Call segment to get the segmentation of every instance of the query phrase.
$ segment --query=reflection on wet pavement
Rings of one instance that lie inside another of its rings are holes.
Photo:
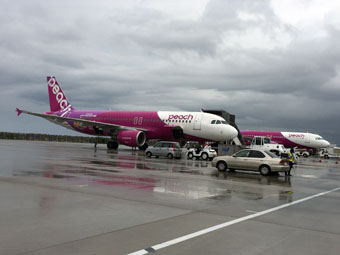
[[[254,172],[238,171],[221,173],[211,166],[209,161],[188,160],[184,157],[180,160],[170,160],[163,158],[146,158],[143,152],[135,151],[123,147],[117,151],[108,151],[99,145],[96,151],[92,145],[42,142],[0,141],[0,223],[0,254],[125,254],[155,244],[225,222],[272,208],[339,186],[340,168],[331,161],[322,164],[311,159],[303,160],[294,168],[292,178],[280,175],[264,176]],[[339,193],[335,193],[320,197],[247,222],[210,234],[194,241],[196,245],[191,246],[189,253],[184,251],[180,254],[200,254],[191,249],[202,241],[208,240],[218,254],[225,254],[225,249],[240,241],[238,248],[232,250],[238,254],[246,239],[249,247],[244,254],[252,254],[255,243],[265,248],[268,254],[275,253],[278,244],[291,244],[293,239],[303,238],[296,242],[298,252],[303,243],[316,233],[320,234],[322,243],[327,236],[334,237],[336,245],[339,228]],[[313,242],[320,240],[319,235],[314,238]],[[286,251],[287,245],[281,250]],[[292,238],[291,233],[297,234]],[[300,254],[312,254],[308,252]]]
[[[292,183],[291,178],[279,175],[266,177],[253,172],[245,172],[241,171],[221,173],[211,166],[210,161],[188,160],[183,156],[182,160],[155,158],[147,158],[142,151],[133,151],[127,148],[116,151],[109,151],[103,148],[94,150],[88,145],[81,145],[53,143],[19,142],[12,143],[8,141],[2,148],[6,148],[7,153],[1,154],[2,160],[7,162],[1,169],[1,176],[24,176],[62,179],[76,185],[118,187],[130,190],[141,190],[159,194],[163,194],[191,199],[199,199],[203,198],[214,199],[221,199],[233,196],[245,200],[259,200],[272,195],[267,193],[262,185],[275,186],[277,191],[276,195],[281,199],[292,194],[291,189]],[[302,167],[307,161],[303,160],[295,169],[295,176],[306,178],[316,178],[318,165],[306,169]],[[338,172],[334,172],[333,168],[325,174],[338,176]],[[309,172],[314,167],[315,171]]]

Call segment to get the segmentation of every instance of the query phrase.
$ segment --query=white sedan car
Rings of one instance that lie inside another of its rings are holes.
[[[289,171],[289,165],[287,159],[282,159],[272,153],[268,151],[259,150],[253,149],[247,149],[239,151],[231,156],[219,156],[214,158],[212,162],[212,166],[217,168],[219,171],[223,172],[228,169],[232,171],[237,169],[240,170],[244,170],[259,171],[263,175],[268,175],[272,172],[284,172]]]

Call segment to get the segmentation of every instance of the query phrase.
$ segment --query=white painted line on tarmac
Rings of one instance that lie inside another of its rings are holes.
[[[302,175],[297,175],[297,176],[305,178],[310,178],[315,179],[318,177],[314,175],[310,175],[300,174]]]
[[[228,226],[248,220],[254,218],[273,212],[293,205],[307,201],[314,198],[322,196],[335,191],[340,190],[340,187],[323,192],[285,204],[269,209],[236,219],[217,225],[198,231],[184,236],[155,245],[129,254],[127,255],[140,255],[149,254],[150,252],[154,253],[156,251],[170,246],[205,234],[224,228]]]
[[[247,210],[246,211],[246,212],[251,213],[259,213],[257,211]]]

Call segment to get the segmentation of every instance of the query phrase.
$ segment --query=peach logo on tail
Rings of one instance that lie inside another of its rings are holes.
[[[66,99],[66,98],[61,90],[54,77],[50,77],[52,78],[48,81],[48,86],[52,88],[52,92],[55,96],[56,100],[59,104],[59,107],[63,110],[61,111],[65,111],[65,112],[62,116],[72,109],[70,109],[71,106]]]

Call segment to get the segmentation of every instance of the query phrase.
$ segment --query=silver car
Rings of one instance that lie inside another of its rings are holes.
[[[153,146],[151,146],[146,149],[145,153],[147,157],[155,156],[157,157],[161,156],[166,157],[170,159],[175,158],[181,158],[182,150],[179,143],[178,142],[174,142],[160,141],[162,142],[158,142]]]
[[[236,153],[231,156],[219,156],[214,158],[212,162],[212,166],[217,168],[219,171],[223,172],[228,169],[232,171],[236,169],[245,170],[260,171],[261,175],[268,175],[272,172],[284,172],[289,171],[289,165],[287,159],[282,159],[270,152],[256,149],[246,149],[240,151]]]

